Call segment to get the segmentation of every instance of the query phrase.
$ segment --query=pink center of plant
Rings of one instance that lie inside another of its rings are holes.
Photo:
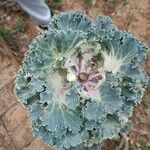
[[[93,70],[92,66],[88,66],[84,63],[81,63],[79,66],[78,63],[76,63],[75,65],[74,63],[74,68],[77,79],[77,83],[83,87],[85,87],[83,88],[87,91],[89,91],[95,88],[99,82],[99,79],[100,81],[103,77],[102,76],[104,72],[105,71],[101,71],[104,69],[100,68],[101,69],[95,68]]]

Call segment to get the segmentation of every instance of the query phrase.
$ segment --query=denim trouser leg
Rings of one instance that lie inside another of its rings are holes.
[[[17,0],[18,4],[27,12],[38,25],[47,26],[50,21],[51,15],[51,13],[48,7],[45,3],[44,0]]]

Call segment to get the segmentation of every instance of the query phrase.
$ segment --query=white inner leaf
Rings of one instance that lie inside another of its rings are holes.
[[[102,53],[104,60],[104,68],[105,70],[113,73],[114,76],[119,70],[122,64],[123,59],[119,59],[115,56],[116,55],[112,53],[108,54],[106,52],[102,52]]]
[[[55,102],[56,102],[61,105],[63,102],[63,104],[65,103],[66,95],[68,92],[67,88],[64,87],[64,85],[62,77],[58,72],[59,71],[55,72],[49,75],[48,77],[48,81],[50,85],[53,89],[54,90],[53,97],[52,101]]]

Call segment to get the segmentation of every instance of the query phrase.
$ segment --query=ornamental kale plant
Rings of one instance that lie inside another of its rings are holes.
[[[17,73],[15,91],[18,98],[28,109],[33,134],[35,135],[49,145],[53,146],[54,149],[76,150],[89,149],[89,150],[98,149],[98,145],[105,139],[112,139],[118,137],[119,133],[127,132],[130,129],[131,123],[129,119],[132,115],[133,108],[140,102],[148,80],[140,64],[145,60],[147,52],[147,47],[143,44],[130,33],[121,31],[116,28],[109,17],[103,16],[98,16],[94,22],[89,19],[86,15],[81,12],[75,11],[69,11],[54,16],[54,17],[49,25],[49,29],[41,35],[34,39],[27,52],[22,66]]]

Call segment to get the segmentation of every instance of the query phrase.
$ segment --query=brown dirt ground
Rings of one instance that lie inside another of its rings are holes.
[[[0,36],[0,101],[0,150],[49,150],[49,148],[40,141],[32,137],[28,123],[27,113],[25,116],[26,111],[23,107],[19,105],[13,93],[14,83],[14,76],[18,68],[22,61],[25,52],[28,48],[28,46],[33,39],[39,32],[36,26],[29,17],[29,16],[22,11],[18,6],[14,0],[5,0],[7,1],[0,0],[0,27],[4,27],[10,29],[11,33],[11,37],[3,39]],[[48,0],[49,6],[54,9],[54,13],[58,13],[62,11],[71,10],[81,10],[85,12],[93,19],[95,19],[97,15],[102,14],[112,17],[113,22],[117,25],[119,29],[128,31],[132,31],[140,40],[146,43],[150,44],[150,0],[93,0],[91,4],[87,4],[84,0],[65,0],[60,3],[55,0]],[[129,150],[150,150],[150,82],[147,88],[142,102],[134,109],[134,113],[131,119],[134,124],[133,130],[127,135],[129,146]],[[124,149],[125,138],[121,137],[117,140],[106,140],[103,144],[102,149],[107,150],[120,150]],[[18,18],[23,20],[25,24],[24,30],[22,31],[16,29],[16,21]],[[146,72],[150,77],[150,52],[145,64],[143,64]],[[25,123],[25,127],[23,126]]]

